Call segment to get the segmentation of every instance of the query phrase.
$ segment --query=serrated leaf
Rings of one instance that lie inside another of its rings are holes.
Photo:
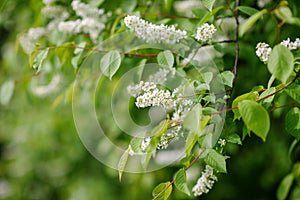
[[[277,194],[277,199],[280,200],[285,200],[288,194],[294,180],[294,178],[293,174],[289,174],[285,176],[281,182],[277,191],[276,196]]]
[[[226,138],[225,136],[226,142],[236,144],[242,145],[241,139],[240,138],[238,134],[229,134],[231,135],[227,135]]]
[[[174,57],[171,51],[169,50],[165,50],[167,51],[160,52],[157,57],[158,64],[165,67],[170,68],[172,68],[174,63]]]
[[[273,75],[279,80],[283,83],[287,83],[286,82],[292,73],[293,72],[294,64],[294,60],[293,55],[290,50],[286,47],[282,45],[276,45],[273,49],[268,60],[268,65],[267,65],[269,72]]]
[[[212,8],[215,2],[215,0],[201,0],[204,6],[211,12],[212,10]]]
[[[291,84],[291,85],[285,88],[284,91],[292,98],[299,103],[300,103],[300,85],[295,84]]]
[[[180,164],[186,167],[190,164],[190,162],[193,157],[193,155],[188,155],[190,156],[187,156],[183,158],[180,160]]]
[[[296,107],[293,107],[287,114],[285,120],[285,127],[286,131],[297,139],[300,139],[300,109]]]
[[[110,79],[112,78],[115,73],[116,73],[120,66],[121,62],[121,58],[120,53],[116,50],[106,53],[102,58],[100,64],[100,68],[103,74],[109,78]]]
[[[47,47],[46,49],[39,51],[36,56],[33,60],[32,67],[34,69],[38,71],[36,72],[39,72],[41,68],[43,62],[47,57],[49,50]]]
[[[227,173],[226,166],[226,164],[225,157],[213,149],[208,149],[208,153],[204,160],[206,163],[219,172],[223,173]]]
[[[267,13],[267,10],[265,9],[262,10],[256,13],[244,21],[239,27],[239,36],[242,37],[256,22],[260,17],[266,13]]]
[[[266,111],[264,107],[259,104],[255,101],[249,100],[244,100],[238,103],[238,108],[244,122],[248,129],[254,133],[258,136],[264,141],[265,141],[270,128],[270,121],[268,112]]]
[[[251,16],[252,15],[257,14],[255,13],[260,12],[256,9],[248,6],[240,6],[239,5],[238,10],[246,14]]]
[[[161,183],[153,189],[152,194],[153,198],[155,198],[157,200],[167,200],[168,198],[172,192],[172,184],[168,181],[169,182]],[[163,191],[164,190],[166,191]]]
[[[232,87],[233,82],[234,78],[234,74],[230,71],[226,71],[222,72],[221,74],[219,74],[220,79],[221,78],[223,84],[228,86],[231,87]]]
[[[187,184],[186,177],[186,173],[184,169],[183,168],[181,169],[176,173],[175,177],[175,181],[174,183],[176,188],[182,192],[188,195],[190,195],[190,192]]]
[[[233,103],[232,104],[232,108],[236,108],[238,105],[238,103],[244,100],[257,100],[258,96],[258,93],[256,92],[251,92],[249,93],[248,93],[241,95],[234,99]],[[241,117],[241,113],[240,115],[239,109],[233,109],[234,116],[234,120],[242,118]]]
[[[0,103],[5,106],[8,105],[13,95],[14,91],[15,82],[12,80],[8,80],[4,82],[1,87],[0,94]]]
[[[122,175],[125,168],[126,164],[128,160],[129,154],[129,147],[122,155],[118,164],[119,177],[119,181],[121,181]]]

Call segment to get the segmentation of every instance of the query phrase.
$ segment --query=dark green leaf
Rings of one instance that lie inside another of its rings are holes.
[[[288,48],[282,45],[276,45],[272,51],[269,58],[268,63],[268,68],[269,72],[273,75],[279,80],[283,83],[287,83],[286,82],[292,73],[293,72],[294,64],[294,60],[293,55]]]
[[[244,100],[238,103],[239,111],[245,124],[247,128],[265,141],[266,138],[270,128],[270,124],[269,115],[265,108],[259,104],[255,101],[249,100]]]
[[[297,139],[300,139],[300,109],[296,107],[293,107],[287,114],[285,120],[285,127],[286,131]]]
[[[293,174],[289,174],[285,176],[281,182],[277,191],[277,199],[280,200],[285,200],[288,194],[293,182],[294,178]]]
[[[245,6],[240,6],[239,5],[238,10],[250,16],[256,14],[258,12],[260,12],[256,9],[251,7]]]

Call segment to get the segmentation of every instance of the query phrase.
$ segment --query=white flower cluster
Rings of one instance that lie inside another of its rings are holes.
[[[128,15],[124,20],[125,25],[133,31],[134,31],[137,37],[142,39],[146,41],[146,42],[159,43],[165,42],[168,43],[173,44],[180,41],[182,39],[188,38],[187,37],[187,32],[184,30],[176,30],[174,25],[169,26],[161,24],[160,25],[156,25],[149,22],[136,16],[132,16]]]
[[[298,38],[296,38],[296,40],[294,42],[290,41],[290,38],[287,38],[287,40],[283,40],[280,44],[286,47],[290,50],[296,50],[299,46],[300,48],[300,39]]]
[[[266,62],[267,62],[272,50],[270,46],[266,43],[262,42],[259,42],[256,46],[256,55],[259,57],[261,61]]]
[[[146,151],[146,150],[150,144],[151,140],[151,138],[149,137],[145,137],[142,142],[141,145],[141,149],[143,152]]]
[[[174,68],[169,69],[165,68],[160,68],[157,72],[152,75],[149,76],[149,81],[157,84],[162,84],[166,82],[167,81],[167,77],[170,73],[171,74],[171,78],[173,78],[174,77],[176,73],[176,69]]]
[[[256,54],[260,59],[262,61],[266,63],[268,60],[271,53],[272,49],[269,45],[269,44],[263,42],[259,42],[256,46]],[[299,48],[300,46],[300,39],[298,38],[293,42],[289,39],[291,38],[287,38],[287,40],[284,40],[279,44],[286,47],[290,50],[295,50]]]
[[[207,42],[211,40],[213,36],[213,35],[216,31],[216,29],[214,25],[213,24],[209,25],[210,24],[206,23],[197,28],[197,32],[194,36],[198,41]]]
[[[202,173],[201,177],[198,179],[197,184],[193,187],[192,191],[194,194],[194,196],[200,196],[204,193],[208,193],[211,188],[212,190],[213,185],[217,179],[217,178],[213,173],[213,168],[211,166],[207,165],[205,167],[205,171],[203,172]]]
[[[39,39],[40,38],[45,35],[46,31],[44,28],[40,27],[35,27],[37,28],[30,28],[27,33],[23,34],[24,35],[20,36],[20,44],[21,46],[24,50],[26,54],[30,55],[33,51],[35,47],[35,45]]]
[[[84,3],[80,2],[80,0],[73,0],[72,4],[72,8],[75,12],[77,16],[81,17],[81,19],[60,22],[58,26],[59,31],[71,34],[77,34],[82,32],[85,33],[89,34],[92,40],[94,41],[98,38],[99,34],[105,27],[104,21],[105,22],[107,17],[108,16],[104,15],[104,9],[93,8],[88,5]]]

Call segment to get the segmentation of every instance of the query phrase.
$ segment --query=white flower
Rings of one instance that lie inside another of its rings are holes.
[[[203,172],[202,173],[201,177],[198,179],[197,184],[193,187],[192,191],[194,194],[194,196],[200,196],[204,193],[208,193],[211,188],[212,190],[213,185],[217,179],[217,178],[213,173],[213,168],[211,166],[207,165],[205,167],[205,171]]]
[[[60,22],[58,26],[58,30],[62,32],[71,34],[74,33],[79,33],[81,30],[81,20],[77,19],[79,20],[73,21],[68,21]]]
[[[197,33],[193,36],[199,41],[206,42],[211,40],[213,36],[213,35],[216,31],[216,29],[214,25],[213,24],[209,25],[210,24],[206,23],[201,26],[197,28]]]
[[[290,50],[294,50],[298,48],[299,46],[300,48],[300,41],[298,37],[295,41],[295,42],[290,41],[290,38],[287,38],[287,40],[283,40],[280,44],[286,47]]]
[[[224,147],[226,144],[226,140],[224,139],[219,139],[218,141],[218,145],[219,143],[221,147]]]
[[[133,156],[135,153],[132,149],[131,145],[129,145],[128,148],[128,152],[130,156]]]
[[[141,144],[141,150],[144,152],[148,147],[150,145],[151,139],[150,137],[145,137]]]
[[[256,47],[256,54],[260,59],[262,61],[266,63],[267,62],[272,50],[268,44],[263,42],[259,42]]]
[[[156,25],[142,19],[136,16],[132,16],[128,15],[124,20],[125,25],[133,31],[134,31],[136,36],[146,41],[147,42],[160,43],[164,42],[173,44],[174,43],[178,42],[182,39],[183,39],[187,38],[187,34],[186,31],[182,30],[176,30],[174,26],[173,25],[169,26],[161,24],[162,25]]]
[[[46,34],[46,30],[45,29],[41,27],[36,27],[38,28],[30,28],[27,33],[23,34],[20,38],[20,44],[26,53],[29,55],[32,53],[35,47],[35,45],[39,38],[45,35]]]

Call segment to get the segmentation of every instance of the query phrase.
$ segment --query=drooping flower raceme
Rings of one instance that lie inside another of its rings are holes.
[[[194,194],[194,196],[200,196],[204,193],[208,193],[211,188],[212,190],[213,185],[217,179],[217,178],[213,173],[213,169],[211,166],[207,165],[206,164],[204,172],[202,172],[202,174],[200,178],[198,179],[197,184],[193,187],[192,191]]]
[[[216,29],[214,25],[213,24],[209,25],[210,24],[206,23],[197,28],[197,32],[194,36],[197,40],[203,42],[207,42],[211,40],[213,36],[213,35],[216,31]]]
[[[134,31],[136,36],[148,42],[156,43],[160,43],[164,42],[172,44],[178,42],[182,39],[188,38],[187,37],[187,32],[184,30],[176,30],[174,25],[169,26],[161,24],[160,25],[156,25],[152,23],[140,18],[136,16],[132,16],[128,15],[128,16],[124,18],[124,22],[127,27]]]
[[[287,38],[287,40],[283,40],[280,44],[286,47],[290,50],[296,50],[299,46],[300,48],[300,39],[298,38],[296,38],[296,40],[294,42],[290,41],[290,38]]]
[[[272,50],[270,46],[266,43],[262,42],[259,42],[256,47],[256,54],[260,59],[262,61],[266,63],[267,62]]]

